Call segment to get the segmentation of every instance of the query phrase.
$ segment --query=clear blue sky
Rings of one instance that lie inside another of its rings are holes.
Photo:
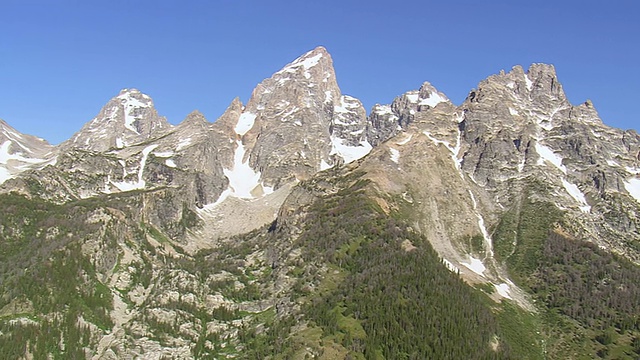
[[[515,0],[467,1],[251,1],[39,0],[0,0],[0,117],[19,130],[58,143],[68,138],[96,115],[104,104],[122,88],[135,87],[151,96],[159,112],[176,125],[192,110],[199,109],[211,122],[216,119],[236,95],[246,103],[255,85],[301,54],[319,45],[325,46],[332,55],[342,93],[360,98],[368,110],[376,103],[389,103],[396,96],[429,81],[458,105],[483,78],[518,64],[528,67],[533,62],[553,63],[571,103],[577,104],[591,98],[605,123],[615,127],[639,129],[637,108],[640,101],[640,1],[519,1]]]

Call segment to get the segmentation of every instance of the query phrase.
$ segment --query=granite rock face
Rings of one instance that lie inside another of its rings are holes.
[[[245,148],[248,164],[256,173],[260,173],[263,187],[276,188],[289,181],[307,179],[318,171],[331,167],[339,163],[350,162],[367,154],[371,148],[366,138],[366,111],[357,99],[341,94],[336,80],[332,59],[324,48],[318,47],[290,63],[257,86],[237,122],[236,133],[240,142]]]

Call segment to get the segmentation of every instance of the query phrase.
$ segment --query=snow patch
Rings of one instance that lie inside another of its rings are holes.
[[[634,167],[632,167],[626,166],[625,169],[627,172],[633,175],[637,175],[640,174],[640,168]]]
[[[154,152],[153,155],[157,157],[164,158],[168,158],[173,156],[174,154],[174,152],[170,151],[166,151],[162,152]]]
[[[329,164],[323,159],[321,159],[320,166],[320,171],[323,171],[332,168],[333,166]]]
[[[306,69],[308,69],[318,64],[319,61],[323,54],[319,53],[314,56],[309,58],[308,58],[301,62],[301,65]]]
[[[359,105],[358,100],[349,96],[341,96],[339,104],[335,105],[334,108],[334,113],[352,113],[359,108]]]
[[[580,208],[582,212],[589,213],[591,208],[587,203],[586,198],[583,192],[579,189],[577,185],[571,183],[564,179],[562,179],[562,184],[565,189],[574,200],[581,204]]]
[[[500,295],[505,298],[510,299],[512,299],[510,295],[510,288],[508,284],[506,283],[503,283],[499,284],[494,284],[494,286],[499,295]]]
[[[253,170],[248,163],[248,158],[246,162],[244,158],[246,151],[244,144],[239,140],[236,141],[237,147],[234,156],[234,164],[232,169],[223,169],[224,175],[229,179],[229,187],[233,196],[244,199],[252,199],[255,197],[250,193],[259,185],[260,173]]]
[[[232,194],[232,190],[228,188],[222,192],[217,200],[213,204],[207,205],[202,209],[209,209],[215,207],[223,202]]]
[[[435,138],[431,133],[427,131],[423,131],[423,134],[433,142],[437,145],[441,144],[451,151],[453,151],[453,149],[450,144],[449,142]]]
[[[138,182],[129,182],[125,181],[119,182],[112,182],[113,185],[121,191],[128,191],[140,189],[145,189],[146,183],[143,177],[144,170],[148,156],[158,145],[156,144],[147,146],[142,152],[142,157],[140,162],[140,166],[138,172]],[[126,177],[127,174],[125,166],[127,164],[122,160],[118,160],[124,169],[124,176]]]
[[[337,154],[344,159],[345,163],[349,163],[353,161],[357,160],[367,155],[372,149],[372,147],[367,140],[362,140],[357,146],[353,146],[345,145],[345,140],[331,134],[331,139],[332,149],[329,155]]]
[[[186,138],[180,140],[176,148],[176,151],[179,151],[184,148],[190,145],[192,140],[191,138]]]
[[[165,162],[166,166],[173,168],[176,168],[177,166],[173,160],[174,159],[166,159]]]
[[[138,130],[134,127],[134,123],[137,119],[133,113],[135,109],[144,108],[148,108],[153,105],[150,103],[146,103],[132,97],[130,92],[120,95],[117,98],[124,100],[123,104],[125,116],[124,122],[125,128],[139,134]]]
[[[280,120],[282,122],[287,122],[291,116],[293,114],[300,110],[297,106],[294,106],[288,109],[286,108],[278,112],[276,115]],[[288,101],[287,104],[288,106]]]
[[[135,190],[140,189],[139,184],[135,182],[129,182],[123,181],[121,182],[111,182],[119,191],[123,192]]]
[[[486,271],[486,268],[481,260],[470,256],[470,259],[468,263],[460,263],[475,273],[484,277],[484,271]]]
[[[468,190],[468,192],[472,201],[473,209],[478,220],[478,225],[484,240],[486,250],[489,257],[493,257],[493,253],[492,242],[491,238],[486,228],[483,216],[480,213],[477,208],[477,202],[471,190]]]
[[[526,162],[526,157],[524,154],[521,161],[518,165],[518,172],[520,172],[521,173],[524,169]]]
[[[624,186],[627,191],[636,201],[640,202],[640,179],[636,178],[631,178],[631,179],[624,181]]]
[[[138,183],[142,185],[143,189],[145,185],[145,181],[143,179],[143,174],[145,166],[148,156],[158,145],[157,144],[155,145],[150,145],[145,148],[142,152],[143,156],[142,157],[138,174]]]
[[[401,146],[407,144],[412,138],[413,134],[410,134],[409,136],[402,140],[396,143],[396,144]]]
[[[519,115],[518,111],[517,111],[514,109],[510,107],[509,106],[509,111],[510,115],[514,116],[518,116]]]
[[[392,110],[390,105],[382,105],[376,104],[373,109],[373,112],[379,115],[395,115]]]
[[[617,167],[621,166],[615,161],[611,160],[606,160],[606,161],[609,166],[613,166]]]
[[[244,113],[239,117],[238,122],[235,128],[235,132],[239,135],[242,136],[246,134],[253,126],[255,122],[257,115],[249,112],[245,113]]]
[[[0,164],[7,164],[7,161],[11,159],[13,154],[9,154],[9,149],[12,143],[10,140],[6,140],[0,147]]]
[[[10,140],[6,140],[0,147],[0,164],[6,164],[10,160],[14,160],[26,163],[32,164],[36,164],[41,163],[45,161],[45,159],[33,158],[29,158],[25,157],[19,152],[12,154],[9,153],[9,149],[11,145],[15,143]]]
[[[127,173],[126,167],[126,163],[123,159],[119,159],[118,162],[123,168],[123,177],[126,177]]]
[[[400,153],[399,151],[393,148],[389,148],[390,156],[390,158],[393,162],[398,163],[399,163]]]
[[[291,80],[290,77],[284,77],[286,78],[281,78],[277,81],[278,85],[282,85],[286,83],[287,81]]]
[[[327,90],[326,92],[325,90],[325,102],[330,102],[334,99],[333,98],[331,91]]]
[[[533,87],[533,82],[529,79],[527,74],[524,74],[524,79],[526,83],[526,86],[529,91],[531,91]]]
[[[23,139],[22,135],[13,131],[10,130],[3,127],[2,130],[3,134],[7,137],[17,142],[19,142],[19,139]]]
[[[4,183],[7,180],[12,178],[13,177],[6,168],[0,166],[0,184]]]
[[[124,147],[125,145],[124,141],[122,139],[118,137],[117,139],[116,137],[116,147],[120,149]]]
[[[408,93],[405,95],[409,101],[409,102],[413,103],[417,103],[419,100],[419,94],[416,92],[410,92],[412,93]]]
[[[539,143],[535,143],[535,148],[540,157],[538,160],[538,165],[543,165],[545,161],[549,162],[559,169],[565,174],[567,173],[566,167],[562,164],[563,158],[556,154],[548,147]]]
[[[56,158],[50,159],[29,158],[22,155],[22,153],[18,152],[12,154],[9,152],[12,145],[18,145],[25,150],[27,148],[21,144],[17,141],[6,140],[0,147],[0,165],[8,165],[8,161],[16,161],[20,163],[14,168],[20,172],[32,168],[36,165],[40,165],[43,167],[56,162]],[[11,178],[15,175],[4,166],[0,166],[0,184]],[[16,137],[19,137],[18,134],[11,133]],[[28,152],[32,152],[28,148]]]
[[[430,93],[428,97],[428,98],[421,99],[418,105],[427,105],[433,108],[440,103],[447,102],[448,100],[447,98],[440,95],[440,94],[436,92],[434,93]]]
[[[234,153],[234,163],[231,169],[223,169],[223,172],[229,181],[228,189],[223,192],[219,198],[213,205],[214,206],[225,200],[227,197],[231,196],[243,199],[253,199],[256,197],[251,193],[260,186],[263,190],[263,194],[268,194],[273,192],[273,188],[264,186],[260,181],[261,173],[251,168],[249,161],[244,159],[246,154],[246,149],[242,141],[238,139],[236,143],[237,146]],[[239,118],[235,128],[236,134],[240,136],[244,135],[254,126],[255,120],[257,115],[249,112],[242,114]]]

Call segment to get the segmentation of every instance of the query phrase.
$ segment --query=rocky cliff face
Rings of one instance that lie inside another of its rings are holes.
[[[626,245],[612,243],[609,239],[631,237],[637,242],[635,211],[617,215],[614,221],[611,210],[623,202],[629,210],[637,206],[638,195],[634,191],[639,135],[634,131],[621,131],[604,125],[590,101],[576,106],[569,103],[556,76],[553,66],[534,63],[526,73],[518,65],[510,72],[492,76],[480,83],[477,90],[473,90],[460,108],[464,115],[463,125],[464,149],[462,168],[477,183],[491,193],[499,206],[508,207],[521,193],[522,185],[533,179],[544,182],[552,189],[548,195],[548,200],[567,210],[579,225],[580,237],[589,238],[604,246],[626,253]],[[637,252],[632,258],[638,259]]]
[[[634,131],[617,130],[604,125],[590,102],[575,106],[569,103],[551,65],[533,64],[526,72],[520,67],[488,77],[458,107],[428,82],[385,105],[375,105],[368,116],[360,101],[339,91],[330,55],[321,46],[301,56],[257,86],[246,106],[235,98],[221,117],[211,124],[196,110],[175,127],[157,114],[150,97],[135,90],[123,90],[71,139],[55,147],[0,123],[0,196],[9,214],[0,220],[0,237],[7,245],[0,280],[9,290],[0,300],[0,321],[11,315],[24,320],[3,322],[0,338],[23,326],[34,334],[54,323],[67,330],[60,338],[72,338],[80,331],[83,357],[120,358],[149,354],[181,358],[249,354],[266,357],[259,340],[275,334],[289,334],[285,344],[269,343],[270,353],[298,352],[302,355],[343,357],[363,351],[365,337],[375,343],[368,327],[375,319],[358,318],[368,310],[349,300],[349,291],[361,291],[360,280],[375,287],[386,272],[371,276],[382,263],[401,274],[406,265],[417,272],[415,260],[454,285],[460,279],[486,292],[498,305],[502,300],[533,312],[552,308],[539,290],[545,282],[542,254],[559,238],[592,243],[599,252],[623,255],[608,262],[640,261],[640,164],[640,136]],[[500,355],[516,342],[492,326],[491,309],[484,313],[486,348]],[[71,301],[56,274],[73,278],[77,293]],[[329,320],[318,315],[336,293],[346,303],[328,309]],[[439,286],[427,279],[411,286],[425,291]],[[33,325],[22,313],[40,316],[48,321]],[[391,296],[407,305],[406,288]],[[613,275],[597,283],[605,287],[620,280]],[[525,329],[536,337],[552,328]],[[633,292],[635,288],[627,282],[614,290]],[[102,310],[81,315],[89,303]],[[546,340],[538,339],[535,347],[542,355]],[[640,310],[640,304],[629,299],[625,306]],[[585,321],[579,331],[594,335]],[[67,315],[71,325],[59,323]]]

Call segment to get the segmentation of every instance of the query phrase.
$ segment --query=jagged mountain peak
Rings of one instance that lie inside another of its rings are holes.
[[[241,101],[238,97],[235,97],[224,112],[213,124],[214,128],[227,134],[231,137],[235,137],[234,128],[240,115],[241,115],[245,107]]]
[[[337,83],[332,58],[324,47],[318,47],[297,58],[263,81],[255,88],[246,106],[240,109],[232,104],[218,122],[222,122],[232,135],[239,139],[236,149],[244,151],[242,161],[238,161],[235,166],[242,167],[246,165],[263,178],[267,188],[276,188],[295,179],[305,179],[319,170],[328,168],[342,162],[349,162],[369,152],[370,146],[366,141],[366,112],[358,99],[342,95]]]
[[[112,148],[121,148],[139,143],[161,134],[172,127],[164,117],[159,116],[150,97],[136,89],[123,89],[103,107],[99,114],[87,124],[69,140],[62,144],[62,148],[77,148],[85,150],[102,152]]]
[[[320,46],[300,56],[290,63],[286,65],[279,71],[275,74],[285,72],[291,73],[297,71],[298,68],[302,68],[307,71],[319,64],[322,66],[327,64],[332,65],[332,59],[330,55],[324,47]]]
[[[422,106],[426,105],[432,108],[436,106],[440,103],[450,103],[450,101],[446,95],[438,91],[430,82],[425,81],[422,85],[418,91],[418,98],[419,100],[418,105]]]
[[[259,109],[266,101],[282,92],[294,92],[301,97],[306,90],[325,101],[330,101],[337,98],[340,94],[336,79],[332,58],[325,48],[321,47],[317,47],[294,60],[275,73],[271,78],[267,79],[258,85],[252,94],[252,98],[247,105],[247,109],[254,110]]]
[[[141,92],[139,89],[135,88],[122,88],[119,92],[118,96],[116,96],[117,98],[136,97],[141,97],[146,99],[151,100],[150,96]]]
[[[141,92],[138,89],[132,88],[133,89],[123,88],[116,97],[110,101],[120,101],[125,108],[128,109],[142,108],[153,107],[154,105],[152,98],[148,95]],[[127,123],[126,125],[128,129],[134,132],[139,132],[131,123]]]
[[[558,80],[554,64],[534,63],[528,68],[527,77],[532,83],[530,89],[534,95],[538,95],[549,94],[563,101],[566,101],[566,97],[563,89]]]
[[[326,50],[324,47],[318,47],[310,51],[309,51],[288,64],[274,74],[274,77],[280,76],[279,81],[281,84],[287,81],[286,79],[292,77],[290,76],[300,77],[301,74],[304,79],[311,80],[316,75],[322,74],[323,76],[320,80],[325,82],[328,81],[328,77],[335,77],[335,73],[333,67],[333,61],[330,54]]]
[[[438,111],[449,111],[455,108],[446,95],[439,91],[430,83],[425,80],[418,90],[411,90],[395,98],[391,104],[374,104],[368,117],[368,125],[367,132],[369,141],[374,147],[406,129],[409,124],[415,121],[425,121],[429,117],[434,108],[442,109]]]
[[[468,100],[473,101],[479,101],[489,93],[504,93],[519,97],[525,100],[533,100],[539,98],[547,98],[542,100],[568,104],[566,96],[557,76],[554,65],[549,64],[539,63],[535,63],[530,65],[526,73],[521,65],[516,65],[507,73],[503,70],[498,74],[492,75],[479,83],[478,87],[469,93]]]
[[[195,110],[190,113],[187,116],[179,125],[180,126],[201,126],[209,124],[209,123],[206,118],[200,111],[196,110]]]
[[[550,76],[557,79],[555,67],[553,64],[541,63],[532,63],[529,67],[527,73],[528,77],[532,77],[535,79],[539,78],[541,75]]]

